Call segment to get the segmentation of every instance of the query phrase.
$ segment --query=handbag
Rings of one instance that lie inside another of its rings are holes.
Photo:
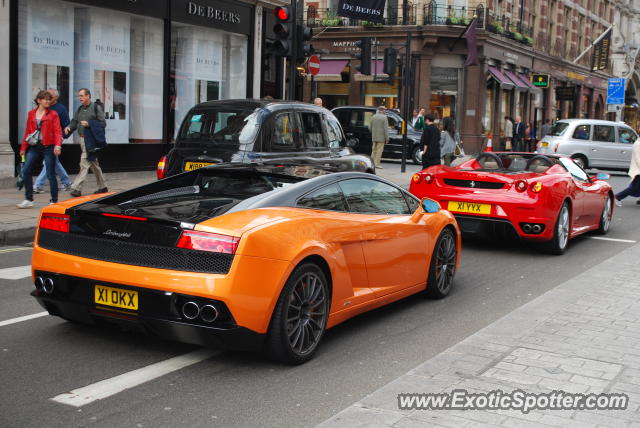
[[[461,157],[466,155],[462,146],[462,140],[460,139],[458,134],[456,134],[455,146],[454,151],[453,153],[455,157]]]
[[[41,134],[42,118],[37,126],[37,129],[31,133],[26,137],[26,141],[30,146],[34,146],[41,142]]]

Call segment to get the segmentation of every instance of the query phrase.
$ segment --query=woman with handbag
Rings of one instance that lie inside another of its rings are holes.
[[[450,166],[454,159],[461,154],[461,149],[459,143],[459,136],[456,131],[454,122],[451,117],[445,117],[443,120],[443,130],[441,134],[441,140],[440,140],[442,160],[444,165]]]
[[[52,97],[48,91],[40,90],[34,101],[38,107],[28,112],[25,132],[20,149],[21,157],[26,158],[23,168],[23,174],[25,190],[25,200],[18,204],[17,208],[30,208],[34,206],[33,197],[32,170],[44,160],[50,185],[51,198],[49,203],[56,203],[58,199],[58,187],[55,172],[56,157],[61,154],[62,132],[57,112],[49,109]]]

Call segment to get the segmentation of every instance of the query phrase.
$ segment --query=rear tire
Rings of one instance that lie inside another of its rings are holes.
[[[454,232],[447,228],[442,231],[435,244],[431,259],[428,279],[424,296],[433,299],[440,299],[446,297],[450,292],[452,287],[455,274],[457,255],[457,245]]]
[[[275,308],[266,338],[266,352],[272,359],[286,364],[295,365],[304,363],[313,357],[322,338],[326,327],[330,305],[328,283],[324,273],[320,267],[313,263],[304,263],[296,268],[290,276],[282,291]]]
[[[608,194],[605,201],[600,219],[599,227],[598,232],[600,234],[607,234],[610,228],[612,218],[613,210],[613,205],[614,203],[612,195]]]
[[[573,155],[572,158],[576,164],[585,170],[588,168],[588,161],[586,157],[582,155]]]
[[[571,211],[567,202],[565,201],[562,205],[555,223],[554,230],[554,235],[551,241],[546,244],[546,249],[548,253],[556,255],[562,255],[565,251],[567,247],[569,238],[571,219]]]
[[[422,165],[422,155],[423,153],[420,144],[413,149],[411,157],[414,164],[418,165]]]

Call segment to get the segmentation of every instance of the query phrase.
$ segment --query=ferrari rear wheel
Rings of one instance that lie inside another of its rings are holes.
[[[601,234],[605,234],[608,233],[611,224],[613,209],[613,205],[614,201],[611,195],[607,195],[603,208],[600,220],[598,232]]]
[[[549,253],[559,255],[563,254],[566,249],[569,239],[571,218],[569,204],[564,202],[559,212],[554,229],[554,235],[551,241],[547,245],[547,249]]]
[[[330,305],[327,280],[323,271],[316,264],[306,263],[297,267],[288,279],[276,305],[267,336],[266,347],[267,353],[276,360],[288,364],[302,364],[312,358],[323,335],[326,327]]]
[[[424,294],[427,298],[438,299],[446,297],[451,290],[455,273],[456,262],[457,258],[457,246],[455,236],[451,230],[447,228],[442,231],[437,241],[432,255],[426,289]]]

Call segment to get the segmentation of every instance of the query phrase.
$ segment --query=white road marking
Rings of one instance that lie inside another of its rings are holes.
[[[0,327],[12,324],[37,318],[49,315],[49,313],[45,311],[46,312],[42,312],[29,315],[11,319],[3,321],[0,321]]]
[[[615,242],[632,243],[637,243],[637,241],[633,240],[620,239],[603,237],[591,236],[586,237],[590,239],[600,240],[611,241]]]
[[[24,266],[9,268],[0,269],[0,279],[15,280],[25,278],[31,276],[31,265],[26,265],[28,266]]]
[[[12,248],[0,249],[0,253],[6,253],[22,251],[29,251],[33,249],[32,247],[18,247],[16,248]]]
[[[98,400],[106,398],[128,389],[132,388],[167,374],[181,369],[188,366],[198,363],[221,353],[220,351],[208,349],[203,349],[163,361],[108,379],[80,388],[73,390],[68,393],[61,394],[50,399],[53,401],[75,407],[80,407]]]

